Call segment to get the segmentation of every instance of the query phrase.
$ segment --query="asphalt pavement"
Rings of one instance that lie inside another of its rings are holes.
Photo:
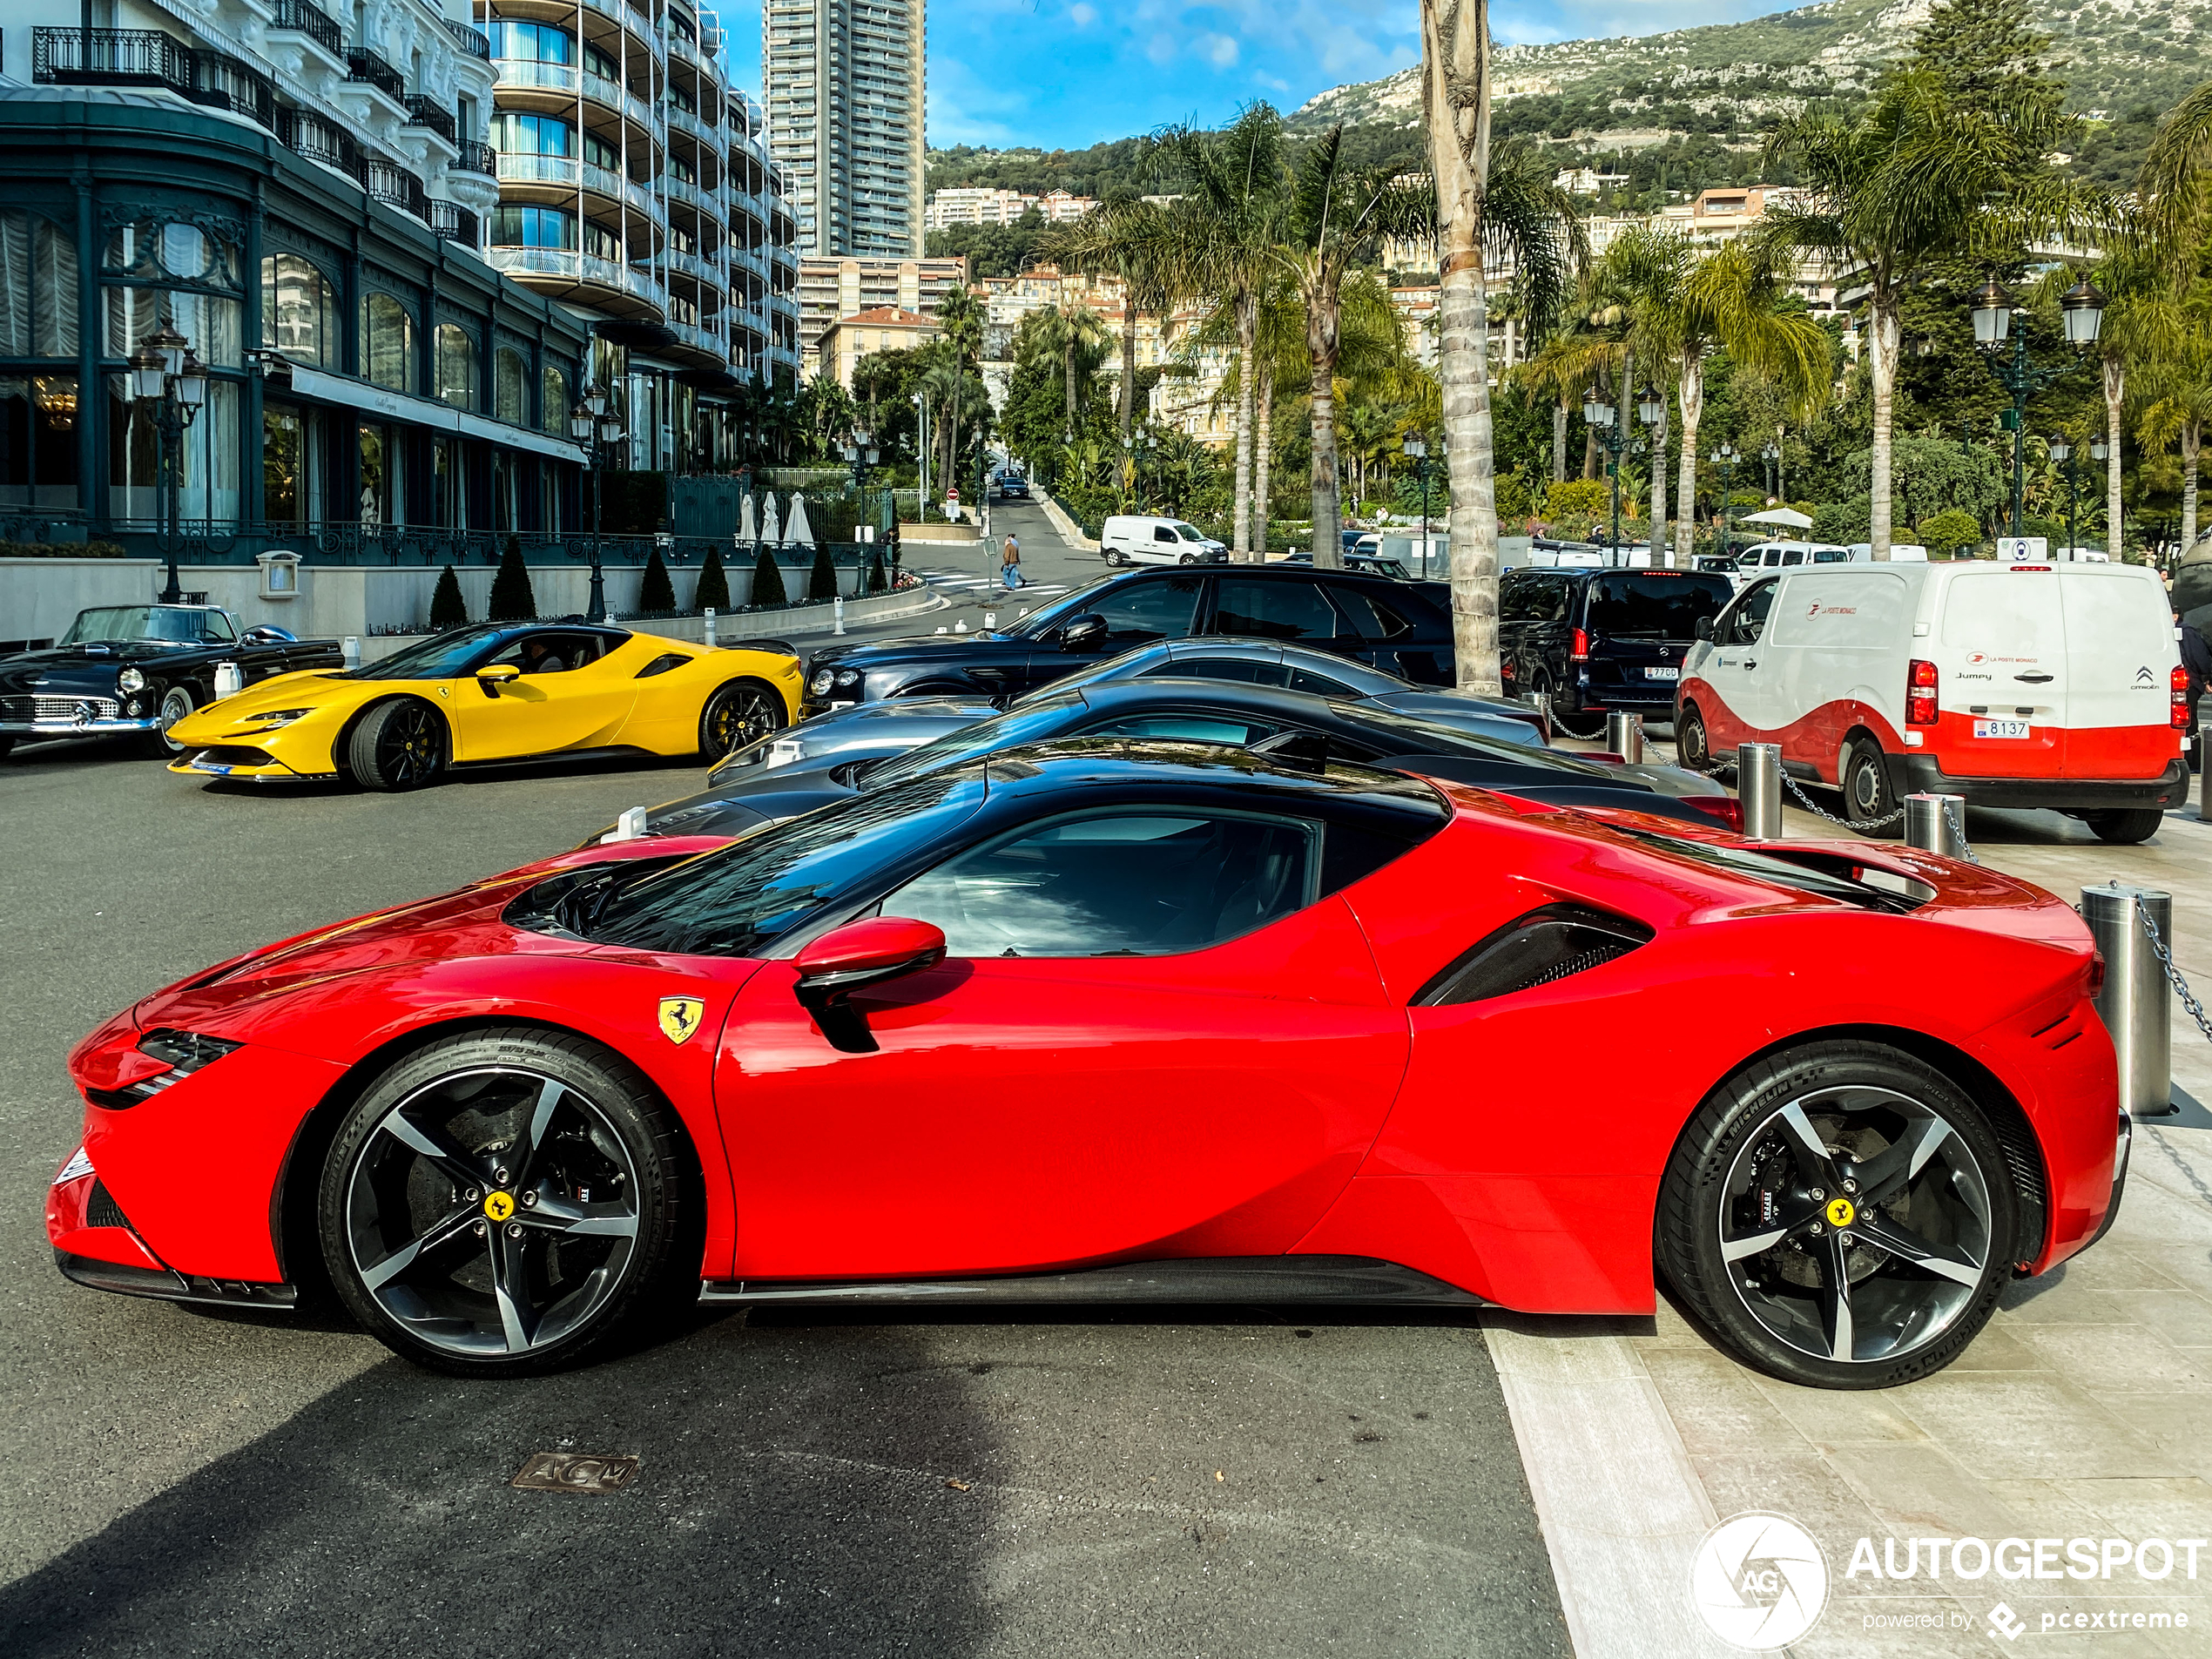
[[[0,1439],[14,1496],[0,1509],[0,1627],[9,1655],[705,1654],[1565,1654],[1566,1631],[1497,1375],[1479,1325],[1466,1315],[1350,1315],[1247,1307],[1110,1313],[762,1313],[704,1317],[630,1357],[552,1380],[475,1385],[417,1372],[345,1325],[193,1311],[75,1288],[54,1271],[41,1220],[45,1184],[75,1145],[78,1113],[63,1066],[72,1042],[148,989],[261,941],[474,879],[577,842],[627,806],[690,792],[697,766],[609,762],[481,772],[415,796],[201,784],[93,743],[34,745],[0,762],[0,833],[10,851],[0,1108],[0,1372],[9,1379]],[[529,1494],[507,1484],[532,1453],[565,1450],[639,1455],[637,1482],[612,1496]],[[1062,552],[1041,511],[1012,506],[1036,587],[1096,573],[1096,556]]]

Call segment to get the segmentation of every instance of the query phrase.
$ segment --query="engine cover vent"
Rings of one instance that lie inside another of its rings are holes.
[[[1412,999],[1416,1006],[1461,1004],[1502,996],[1549,984],[1623,956],[1652,939],[1652,929],[1629,918],[1575,905],[1556,904],[1534,909],[1484,938],[1437,974]]]

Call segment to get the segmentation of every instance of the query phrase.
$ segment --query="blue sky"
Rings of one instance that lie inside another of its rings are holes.
[[[1286,111],[1341,82],[1372,79],[1416,61],[1420,49],[1417,0],[928,0],[928,140],[934,147],[961,143],[1075,148],[1184,119],[1219,125],[1244,103],[1264,97]],[[1506,44],[1610,36],[1732,21],[1784,9],[1771,0],[1493,0],[1493,32]],[[733,8],[723,11],[733,64],[742,84],[758,86],[759,30]]]

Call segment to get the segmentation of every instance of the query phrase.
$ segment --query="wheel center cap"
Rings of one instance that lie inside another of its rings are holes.
[[[496,1190],[490,1192],[483,1201],[483,1212],[493,1222],[504,1222],[511,1217],[516,1208],[515,1198],[507,1191]]]
[[[1839,1197],[1828,1203],[1824,1212],[1827,1219],[1832,1226],[1838,1228],[1849,1227],[1856,1220],[1858,1212],[1852,1202],[1845,1197]],[[495,1197],[504,1199],[505,1194],[495,1194]]]

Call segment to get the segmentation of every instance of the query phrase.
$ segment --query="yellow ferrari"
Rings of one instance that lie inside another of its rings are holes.
[[[306,671],[273,677],[207,705],[170,728],[170,739],[185,749],[172,772],[270,782],[351,778],[372,790],[407,790],[431,783],[448,768],[539,756],[620,751],[671,756],[697,753],[709,762],[792,721],[801,698],[801,664],[785,651],[709,648],[598,624],[485,624],[448,631],[350,671]]]

